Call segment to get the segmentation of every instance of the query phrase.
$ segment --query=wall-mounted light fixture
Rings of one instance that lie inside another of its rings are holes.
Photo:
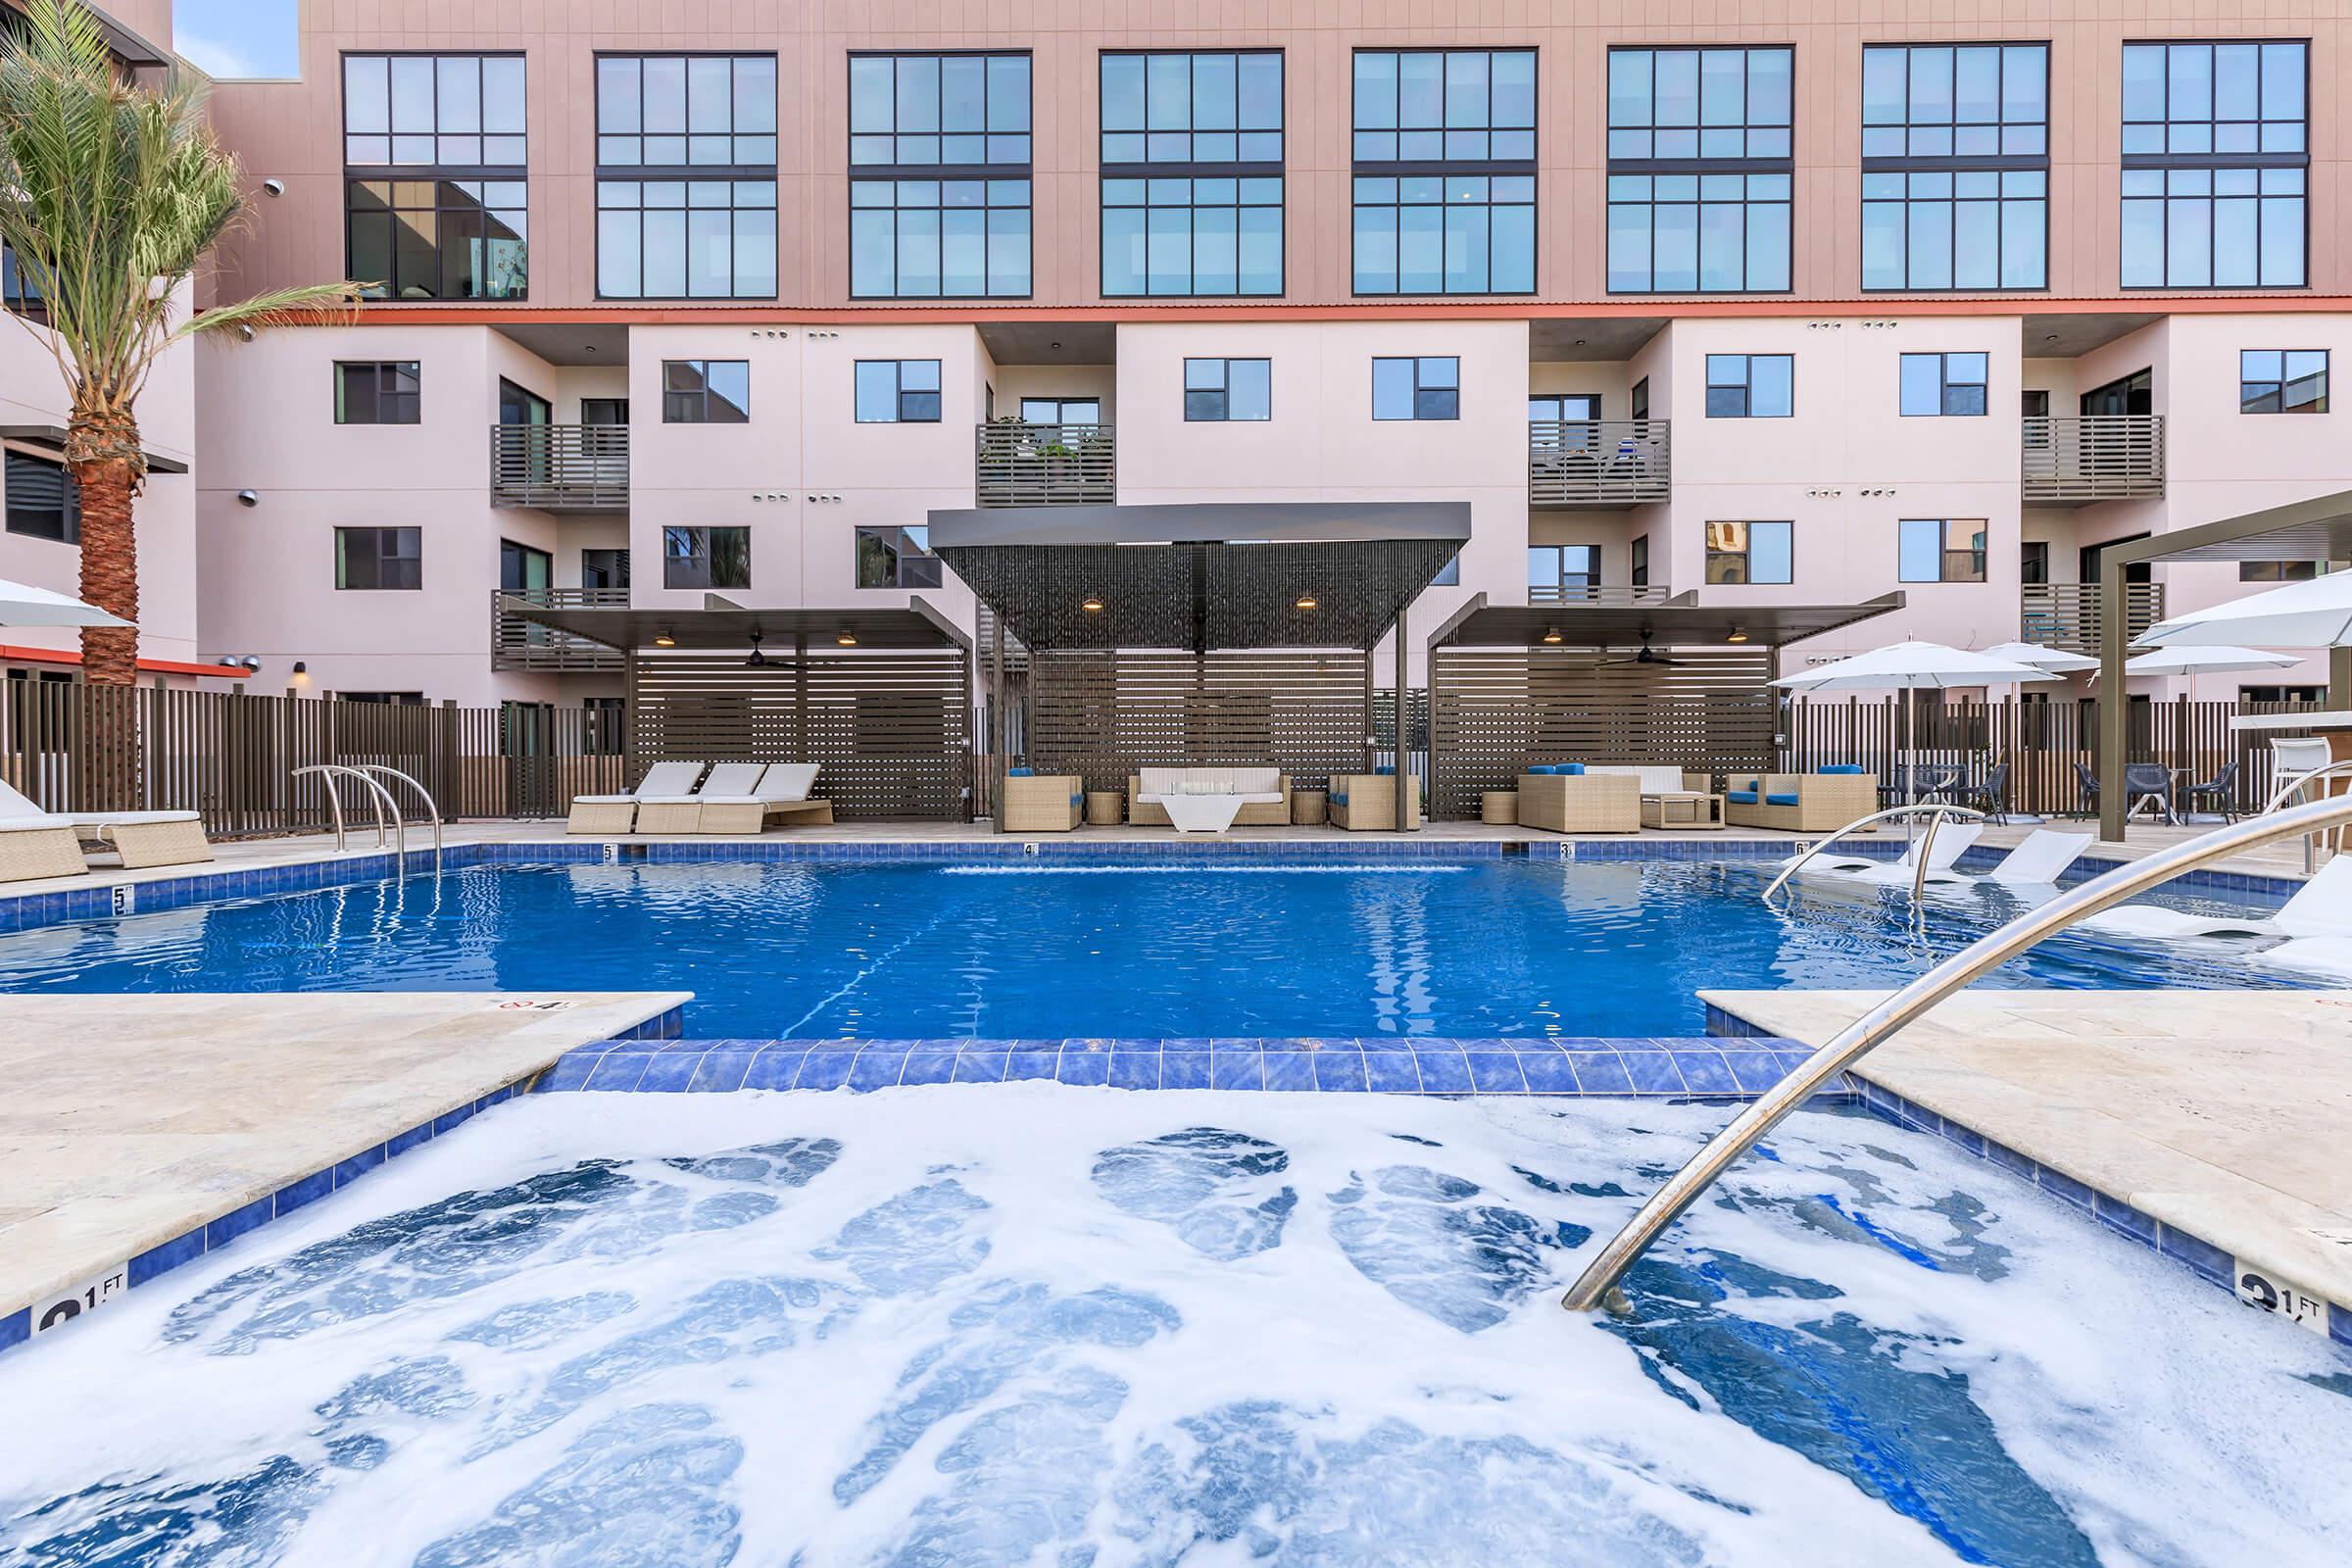
[[[291,671],[294,675],[301,676],[307,674],[307,661],[295,661],[291,667]]]

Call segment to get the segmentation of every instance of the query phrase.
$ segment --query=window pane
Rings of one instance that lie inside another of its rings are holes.
[[[1761,584],[1786,584],[1792,581],[1791,524],[1784,521],[1749,523],[1748,528],[1749,552],[1749,582]]]
[[[1381,358],[1373,360],[1373,416],[1377,419],[1408,419],[1414,417],[1414,364],[1413,360]]]
[[[1773,355],[1750,357],[1750,416],[1760,417],[1789,416],[1792,413],[1793,395],[1793,362],[1791,356]]]
[[[1229,362],[1229,380],[1230,417],[1242,420],[1267,420],[1271,417],[1270,360],[1249,359]]]
[[[856,364],[855,398],[855,419],[858,422],[894,422],[898,416],[898,366],[896,362],[861,362]]]

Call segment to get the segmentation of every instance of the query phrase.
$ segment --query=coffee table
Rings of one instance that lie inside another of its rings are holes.
[[[1724,827],[1724,799],[1720,794],[1690,795],[1644,795],[1641,798],[1640,818],[1643,828],[1662,829],[1719,830]]]

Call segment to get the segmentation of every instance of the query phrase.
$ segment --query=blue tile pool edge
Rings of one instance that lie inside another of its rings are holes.
[[[2005,1170],[2121,1237],[2186,1267],[2199,1278],[2240,1299],[2237,1261],[2229,1250],[2143,1212],[2125,1200],[2103,1192],[1966,1125],[1902,1097],[1861,1073],[1848,1069],[1841,1077],[1851,1088],[1850,1100],[1881,1119],[1941,1140]],[[1721,1039],[1742,1038],[1784,1040],[1713,1004],[1705,1004],[1708,1034]],[[2326,1302],[2328,1338],[2341,1350],[2352,1352],[2352,1305],[2330,1300]]]
[[[1527,859],[1609,862],[1759,860],[1787,857],[1814,839],[1721,839],[1376,840],[1043,841],[1008,835],[1002,838],[926,842],[770,839],[699,842],[560,839],[454,845],[445,852],[444,868],[458,870],[486,865],[764,863],[991,863],[1006,859],[1098,860],[1122,858],[1199,864],[1282,856],[1303,861],[1348,860],[1369,862]],[[58,892],[0,896],[0,935],[66,923],[386,879],[396,873],[396,857],[389,852],[240,869],[218,869],[135,882],[103,883]],[[2206,870],[2186,873],[2168,887],[2285,900],[2303,885],[2297,878]],[[2071,884],[2123,864],[2104,857],[2084,857],[2066,880]],[[1893,858],[1898,842],[1889,836],[1852,842],[1861,857]],[[1968,870],[1987,869],[2001,858],[2000,850],[1973,848],[1958,862]]]

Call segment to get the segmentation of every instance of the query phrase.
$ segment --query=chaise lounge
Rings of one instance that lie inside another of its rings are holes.
[[[770,816],[780,816],[808,824],[833,822],[832,802],[808,798],[821,764],[813,763],[772,763],[761,769],[760,764],[725,764],[712,770],[711,781],[691,798],[694,808],[693,825],[639,830],[756,835],[763,831]],[[683,821],[683,803],[647,802],[640,804],[641,824],[649,805],[662,820]],[[750,787],[739,794],[727,792],[741,776],[735,769],[745,768],[757,775]]]
[[[1808,833],[1832,832],[1878,810],[1878,779],[1857,767],[1834,767],[1810,774],[1738,774],[1731,777],[1725,797],[1725,820],[1734,825]]]
[[[1327,792],[1328,821],[1333,825],[1348,831],[1395,831],[1397,827],[1397,774],[1388,773],[1332,775]],[[1421,781],[1418,775],[1407,775],[1403,779],[1407,794],[1407,829],[1418,829],[1421,825]]]
[[[22,880],[34,876],[76,875],[88,869],[79,848],[83,840],[112,846],[125,869],[201,862],[214,857],[198,811],[135,810],[48,813],[5,782],[0,782],[0,823],[10,834],[17,858],[27,864],[66,867],[64,833],[74,840],[71,867],[21,872],[13,877],[0,868],[0,880]]]
[[[634,828],[640,800],[653,797],[678,797],[691,791],[707,765],[700,761],[669,760],[654,763],[632,791],[614,795],[582,795],[573,797],[567,815],[567,834],[627,834]]]

